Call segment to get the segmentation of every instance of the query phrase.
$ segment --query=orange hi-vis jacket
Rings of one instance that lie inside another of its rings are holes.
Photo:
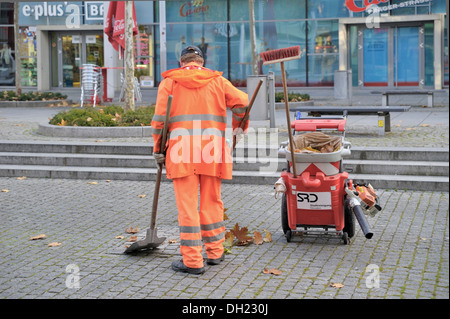
[[[162,73],[163,79],[159,86],[154,117],[152,121],[154,145],[154,153],[166,152],[166,172],[169,179],[188,176],[193,174],[214,176],[224,179],[232,179],[232,160],[230,147],[224,138],[227,124],[227,108],[230,108],[233,114],[232,119],[232,130],[237,129],[240,125],[248,106],[248,95],[236,88],[226,79],[222,76],[222,72],[215,71],[202,67],[195,63],[189,63],[183,67]],[[170,114],[168,140],[164,150],[160,151],[160,142],[166,111],[168,95],[173,95],[172,106]],[[244,127],[244,132],[248,127],[248,120]]]

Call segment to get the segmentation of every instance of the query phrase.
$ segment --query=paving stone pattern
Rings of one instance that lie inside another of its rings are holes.
[[[273,185],[248,185],[226,184],[222,186],[223,200],[229,217],[225,228],[230,229],[237,223],[250,231],[271,232],[274,241],[260,245],[233,246],[223,263],[218,266],[206,266],[207,272],[199,276],[175,273],[170,267],[172,262],[180,259],[177,215],[172,183],[161,183],[157,225],[159,235],[167,237],[166,241],[155,251],[129,255],[119,254],[130,235],[124,230],[131,226],[141,229],[137,236],[142,237],[149,224],[154,182],[64,180],[0,178],[0,189],[9,191],[0,194],[0,298],[95,298],[228,299],[243,298],[268,299],[335,298],[339,299],[402,298],[449,299],[449,238],[448,193],[410,191],[378,190],[383,211],[373,218],[368,219],[375,236],[370,240],[365,239],[358,225],[356,234],[350,245],[345,245],[337,236],[296,236],[288,244],[281,229],[280,214],[280,200],[275,199]],[[263,274],[264,268],[281,270],[281,275]],[[46,239],[31,241],[30,237],[46,233]],[[61,246],[47,247],[51,242],[60,242]],[[75,284],[75,275],[79,275],[79,289]],[[331,287],[333,283],[343,284],[342,288]]]

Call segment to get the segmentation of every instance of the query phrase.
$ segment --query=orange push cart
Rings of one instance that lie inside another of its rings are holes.
[[[332,234],[340,236],[345,244],[349,244],[349,239],[355,235],[355,217],[360,225],[366,238],[370,239],[373,235],[365,218],[364,214],[375,213],[381,210],[376,196],[368,196],[374,202],[362,201],[356,188],[360,186],[359,190],[373,191],[373,187],[364,185],[353,185],[353,181],[348,179],[349,173],[343,170],[343,157],[350,155],[351,144],[345,141],[345,133],[346,117],[339,117],[335,118],[300,118],[293,121],[291,125],[295,136],[301,132],[314,131],[328,131],[341,137],[340,148],[329,153],[294,153],[294,161],[288,148],[283,148],[287,161],[287,168],[280,174],[285,186],[285,191],[282,197],[281,214],[282,229],[289,243],[293,235],[298,234],[304,235],[313,234]],[[294,163],[296,170],[292,170]],[[298,176],[293,176],[295,171]]]

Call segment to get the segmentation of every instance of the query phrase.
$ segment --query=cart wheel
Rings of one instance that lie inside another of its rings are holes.
[[[284,234],[286,234],[289,229],[288,215],[287,206],[287,202],[286,195],[284,194],[282,195],[281,208],[281,223]]]
[[[349,238],[353,237],[355,233],[355,215],[353,214],[349,204],[349,200],[348,199],[344,201],[344,226],[343,231],[347,233]]]
[[[289,230],[287,230],[285,234],[287,242],[290,242],[292,237],[292,232],[289,228]]]
[[[349,243],[349,238],[347,232],[343,232],[343,233],[342,237],[344,245],[348,245]]]

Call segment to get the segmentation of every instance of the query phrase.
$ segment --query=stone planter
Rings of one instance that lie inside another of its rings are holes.
[[[3,107],[48,107],[49,105],[60,104],[58,103],[63,103],[67,105],[71,105],[73,103],[72,100],[48,100],[46,101],[0,101],[0,108]]]
[[[39,124],[38,133],[46,136],[57,137],[65,137],[88,138],[116,138],[139,137],[151,137],[153,130],[151,126],[142,126],[120,127],[89,127],[67,126],[62,126],[47,124]]]
[[[294,108],[300,106],[313,106],[314,104],[314,100],[307,100],[309,101],[295,102],[289,102],[289,108]],[[285,107],[285,103],[283,102],[277,102],[279,103],[275,103],[275,109],[284,109]]]

